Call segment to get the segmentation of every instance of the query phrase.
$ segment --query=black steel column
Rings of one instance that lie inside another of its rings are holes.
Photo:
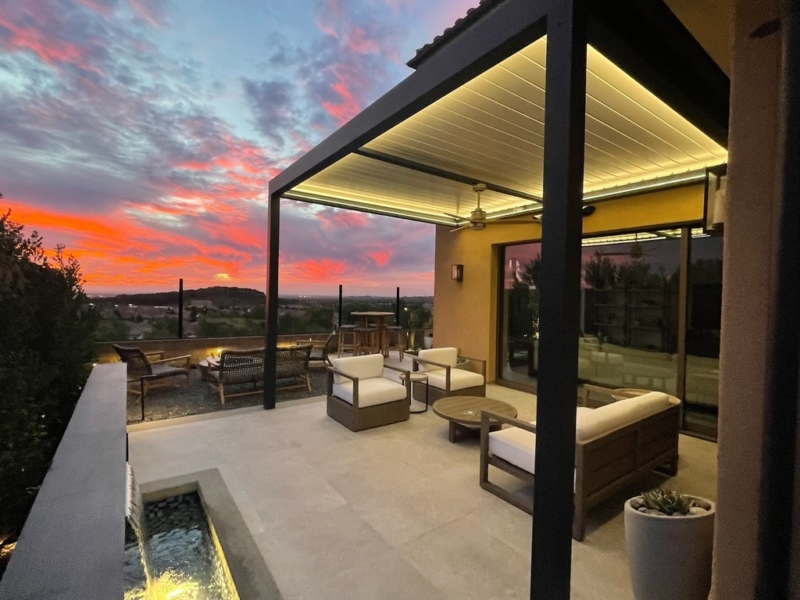
[[[764,418],[764,449],[761,486],[762,506],[759,516],[759,530],[755,597],[766,600],[800,597],[800,575],[797,564],[791,561],[800,555],[800,534],[795,520],[800,513],[797,508],[798,500],[798,416],[800,412],[800,309],[800,194],[800,41],[800,0],[789,0],[780,21],[782,44],[782,78],[780,196],[775,206],[777,242],[774,247],[771,280],[773,288],[773,305],[767,308],[771,314],[771,324],[768,334],[767,394]]]
[[[586,9],[584,0],[564,0],[549,13],[547,27],[546,92],[544,159],[544,206],[542,228],[539,363],[533,529],[531,580],[531,598],[538,600],[570,600],[570,588],[577,383],[578,343],[579,333],[582,219],[581,212],[584,165],[586,70]]]
[[[338,294],[338,328],[340,328],[343,324],[342,320],[343,316],[343,306],[342,302],[343,294],[343,287],[340,283]]]
[[[181,277],[179,280],[178,314],[178,338],[181,339],[183,338],[183,318],[184,296],[183,280]]]
[[[400,325],[400,289],[398,286],[396,289],[396,296],[395,325],[398,326]]]
[[[275,407],[278,322],[278,292],[279,258],[280,202],[280,194],[270,194],[267,223],[268,235],[267,271],[265,341],[264,380],[264,409],[275,409]]]

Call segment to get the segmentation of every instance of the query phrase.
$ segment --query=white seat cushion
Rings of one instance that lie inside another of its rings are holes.
[[[535,452],[536,434],[517,427],[510,427],[489,433],[489,451],[494,455],[532,474],[535,472]]]
[[[455,391],[477,386],[484,385],[484,378],[481,374],[461,369],[450,368],[450,391]],[[438,369],[427,372],[429,385],[442,390],[446,390],[446,369]]]
[[[418,356],[420,359],[433,361],[437,363],[454,367],[458,359],[458,348],[446,347],[419,351]],[[427,365],[421,362],[419,363],[419,370],[424,372],[429,371],[441,370],[443,368],[433,365]]]
[[[383,356],[380,354],[372,354],[370,355],[340,358],[332,358],[331,363],[334,368],[359,379],[363,379],[383,376],[384,364]],[[334,373],[334,383],[339,384],[352,381]]]
[[[375,377],[377,378],[359,379],[359,408],[363,408],[405,399],[407,391],[405,386],[381,377]],[[332,389],[333,395],[353,405],[353,381],[349,381],[339,384],[333,384]]]
[[[653,414],[675,402],[666,394],[659,392],[651,392],[643,395],[614,402],[598,408],[588,413],[578,415],[576,430],[576,441],[583,441],[625,425]]]
[[[509,427],[489,434],[489,449],[491,453],[508,462],[533,474],[535,470],[535,452],[536,434],[517,427]],[[582,415],[591,414],[595,410],[587,407],[577,407],[578,420]],[[535,420],[530,423],[535,425]]]

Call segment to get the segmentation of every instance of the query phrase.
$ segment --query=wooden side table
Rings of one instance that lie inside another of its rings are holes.
[[[429,404],[428,385],[428,376],[426,372],[420,372],[418,371],[409,373],[411,384],[412,387],[415,382],[424,383],[426,392],[425,397],[425,410],[409,411],[412,414],[419,414],[427,412]],[[400,373],[400,378],[404,383],[405,377],[405,373]]]

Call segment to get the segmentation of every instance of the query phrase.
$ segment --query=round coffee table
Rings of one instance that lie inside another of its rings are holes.
[[[484,397],[468,396],[451,396],[436,401],[432,407],[435,414],[443,418],[449,422],[449,440],[454,443],[474,434],[479,431],[482,410],[487,410],[505,416],[513,418],[517,416],[517,408],[505,402]],[[490,429],[495,430],[500,429],[500,424],[494,423]]]

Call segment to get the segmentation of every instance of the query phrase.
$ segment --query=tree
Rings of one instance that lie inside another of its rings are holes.
[[[36,232],[26,235],[22,226],[10,220],[10,211],[0,216],[0,357],[0,498],[0,539],[20,529],[45,474],[87,378],[93,354],[93,336],[97,321],[96,311],[86,309],[79,263],[71,256],[65,255],[63,247],[58,246],[52,259],[48,259],[42,244],[42,239]]]

